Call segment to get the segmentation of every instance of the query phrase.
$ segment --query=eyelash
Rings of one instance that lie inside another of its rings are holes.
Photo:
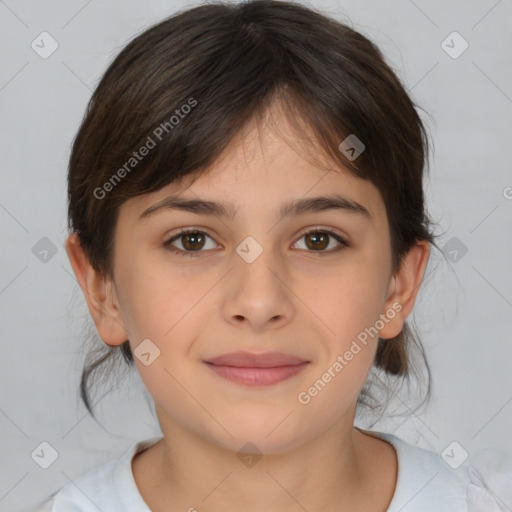
[[[330,237],[334,238],[340,244],[336,249],[316,251],[311,250],[306,252],[315,253],[322,256],[337,253],[351,246],[350,244],[343,239],[339,234],[327,229],[317,228],[307,229],[307,228],[299,234],[297,241],[306,235],[318,233],[326,234]],[[185,251],[178,249],[171,245],[174,241],[186,234],[190,234],[191,233],[196,234],[198,233],[206,235],[210,238],[213,239],[207,232],[201,229],[191,228],[184,228],[177,234],[162,244],[172,252],[181,256],[189,256],[194,257],[199,256],[202,251]]]

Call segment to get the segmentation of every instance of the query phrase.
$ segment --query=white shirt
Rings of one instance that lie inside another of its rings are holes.
[[[409,444],[392,434],[373,431],[362,431],[390,442],[396,450],[398,461],[398,473],[394,496],[386,512],[499,512],[512,510],[512,456],[500,457],[500,452],[493,452],[491,459],[486,452],[476,465],[466,461],[456,469],[452,469],[440,455]],[[119,458],[94,468],[53,494],[36,512],[121,512],[151,512],[138,490],[132,471],[131,462],[135,454],[160,440],[161,436],[136,442]]]

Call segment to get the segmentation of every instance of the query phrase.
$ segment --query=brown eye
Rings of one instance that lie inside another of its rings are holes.
[[[179,233],[164,243],[164,246],[169,246],[173,252],[182,255],[195,256],[199,256],[200,254],[206,246],[207,239],[213,240],[206,232],[196,229],[191,229],[187,230],[184,230]],[[174,246],[174,242],[180,242],[182,248]],[[216,248],[214,243],[212,247],[206,247],[207,248]]]
[[[191,233],[181,234],[182,244],[186,250],[199,250],[203,247],[205,242],[205,238],[202,233],[198,232]]]
[[[202,249],[209,249],[216,248],[214,242],[212,247],[207,247],[208,238],[213,242],[213,238],[204,231],[197,229],[185,229],[164,243],[163,245],[170,248],[175,254],[186,256],[200,256],[202,252],[207,252]],[[326,255],[336,253],[348,247],[350,244],[337,234],[329,230],[318,229],[315,229],[303,232],[298,240],[304,239],[306,252],[314,252],[320,255]],[[328,249],[332,241],[337,241],[337,247]],[[180,242],[181,248],[174,245],[175,242]]]
[[[310,248],[316,250],[321,250],[325,249],[328,245],[329,241],[329,236],[324,233],[318,232],[313,232],[305,235],[306,245]]]
[[[341,237],[336,233],[329,230],[316,229],[303,232],[299,239],[299,240],[304,239],[307,252],[316,252],[320,255],[325,255],[335,253],[349,247],[349,244]],[[335,240],[339,245],[329,250],[325,250],[330,246],[331,240]]]

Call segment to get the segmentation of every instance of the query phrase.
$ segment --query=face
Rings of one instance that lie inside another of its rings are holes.
[[[115,239],[113,290],[120,321],[130,336],[130,343],[140,377],[154,399],[162,430],[183,429],[208,441],[237,451],[249,440],[267,454],[287,451],[337,426],[352,428],[356,401],[374,359],[378,337],[392,337],[399,333],[402,323],[392,272],[390,238],[385,206],[378,190],[371,184],[334,165],[320,170],[269,127],[260,131],[253,125],[237,138],[210,171],[193,181],[172,184],[156,192],[128,200],[120,209]],[[303,209],[281,216],[283,206],[321,196],[344,198],[344,207],[331,207]],[[163,206],[169,196],[178,196],[182,200],[210,201],[223,205],[228,215],[208,213],[205,209]],[[259,355],[276,352],[297,358],[254,360],[232,358],[212,365],[212,359],[237,352]],[[276,118],[281,134],[295,137],[283,118]],[[192,232],[180,235],[183,228]],[[128,336],[120,334],[119,343]]]

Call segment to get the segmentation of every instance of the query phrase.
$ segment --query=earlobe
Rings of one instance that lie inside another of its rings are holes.
[[[81,245],[77,234],[73,233],[67,238],[65,248],[78,283],[84,295],[90,313],[96,326],[99,336],[107,345],[118,346],[129,338],[122,319],[113,283],[95,269],[91,264]]]
[[[379,336],[384,339],[388,339],[393,338],[399,335],[407,318],[411,312],[415,303],[417,295],[423,279],[430,253],[430,242],[421,240],[417,242],[404,257],[401,265],[398,271],[392,276],[385,305],[385,315],[389,311],[394,310],[392,317],[380,332]]]

